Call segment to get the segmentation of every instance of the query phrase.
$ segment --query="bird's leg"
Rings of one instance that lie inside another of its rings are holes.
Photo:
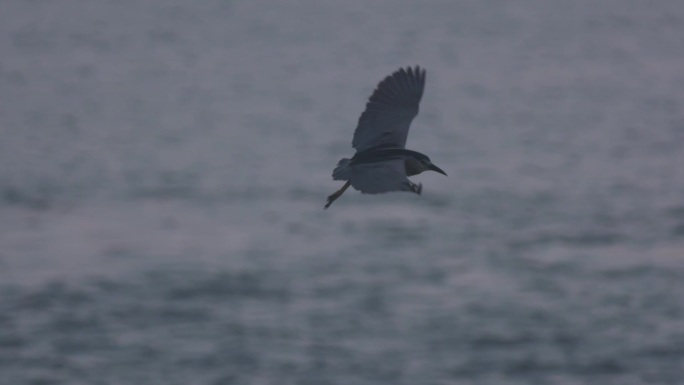
[[[347,181],[343,186],[343,187],[332,194],[327,198],[327,202],[325,206],[324,205],[324,209],[326,209],[338,198],[339,198],[350,185],[350,181]]]

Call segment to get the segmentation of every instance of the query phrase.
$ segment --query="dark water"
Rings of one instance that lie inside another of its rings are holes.
[[[206,1],[89,2],[72,0],[5,2],[0,19],[0,384],[684,384],[684,6],[678,2],[577,1],[465,2],[268,2]],[[366,196],[350,191],[324,212],[325,197],[339,187],[329,176],[338,158],[349,156],[353,127],[375,83],[398,67],[415,63],[428,69],[427,90],[408,147],[426,153],[451,176],[423,174],[424,193]]]

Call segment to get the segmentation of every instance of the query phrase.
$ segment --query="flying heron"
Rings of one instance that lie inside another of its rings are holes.
[[[408,177],[430,170],[446,175],[444,171],[432,163],[428,156],[418,152],[405,149],[406,140],[411,122],[417,115],[425,84],[426,72],[418,66],[399,69],[380,82],[370,97],[364,112],[360,116],[353,138],[352,145],[357,151],[352,158],[344,158],[339,161],[332,174],[333,179],[346,181],[342,188],[327,197],[326,210],[350,185],[362,193],[375,194],[396,191],[407,191],[421,195],[422,185],[411,182]]]

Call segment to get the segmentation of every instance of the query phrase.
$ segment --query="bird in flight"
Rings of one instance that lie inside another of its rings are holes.
[[[370,97],[364,112],[360,116],[353,138],[352,145],[357,151],[352,158],[344,158],[339,161],[332,174],[333,179],[346,181],[342,187],[327,198],[326,209],[350,186],[363,193],[374,194],[396,191],[407,191],[421,195],[422,185],[411,182],[408,177],[430,170],[446,175],[444,171],[432,163],[428,156],[418,152],[405,149],[406,140],[411,122],[417,116],[425,85],[426,71],[417,66],[399,69],[380,82]]]

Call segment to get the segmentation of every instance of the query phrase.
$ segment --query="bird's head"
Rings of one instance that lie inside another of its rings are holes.
[[[410,165],[413,172],[409,173],[411,175],[422,173],[420,172],[431,170],[447,176],[447,174],[440,168],[432,163],[428,156],[421,154],[414,158]]]

